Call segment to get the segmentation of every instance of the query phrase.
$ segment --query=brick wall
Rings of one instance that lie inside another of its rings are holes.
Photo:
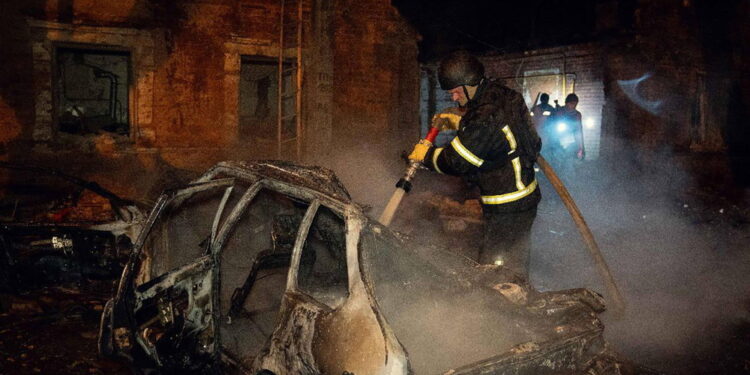
[[[725,150],[724,135],[727,121],[729,67],[720,61],[725,51],[719,54],[705,53],[711,50],[710,44],[718,43],[725,37],[710,24],[703,24],[711,15],[703,14],[695,2],[643,0],[638,2],[634,15],[633,34],[609,44],[605,49],[605,81],[608,98],[605,132],[609,134],[613,153],[628,152],[627,146],[617,139],[633,141],[644,149],[673,152],[716,152]]]
[[[408,150],[418,139],[419,65],[417,61],[417,34],[398,13],[389,0],[344,0],[334,9],[333,62],[333,118],[332,141],[328,151],[329,157],[325,164],[333,169],[359,201],[378,208],[384,206],[393,190],[393,185],[404,169],[404,163],[399,156],[402,150]]]
[[[0,62],[0,160],[51,167],[97,181],[123,195],[133,197],[148,191],[168,174],[202,170],[220,160],[268,157],[252,145],[245,144],[238,138],[239,90],[241,56],[278,57],[279,0],[244,0],[235,2],[199,0],[181,2],[130,0],[116,2],[33,0],[11,4],[0,16],[0,38],[5,52]],[[417,34],[407,26],[388,0],[353,1],[339,0],[321,5],[324,0],[304,0],[304,64],[303,85],[303,118],[314,122],[305,125],[311,130],[310,145],[304,145],[310,161],[321,162],[324,154],[341,155],[331,152],[359,134],[370,134],[376,145],[399,148],[393,141],[403,128],[417,121],[416,102],[418,97]],[[53,89],[55,50],[60,45],[90,48],[113,48],[130,53],[130,137],[104,133],[84,136],[63,134],[57,130]],[[297,32],[289,28],[284,45],[290,46]],[[296,1],[290,1],[294,6],[286,8],[288,17],[296,13]],[[285,50],[285,57],[295,58],[295,50]]]
[[[419,68],[417,61],[417,35],[386,0],[373,0],[359,1],[347,0],[336,9],[334,40],[335,49],[334,53],[335,91],[334,101],[336,106],[334,135],[343,139],[359,139],[364,134],[389,142],[395,139],[402,139],[401,132],[411,130],[412,136],[417,137],[416,130],[410,125],[418,122],[418,114],[415,110],[418,98]]]
[[[601,131],[602,109],[605,102],[602,65],[603,56],[600,47],[595,44],[585,44],[530,51],[518,54],[502,55],[490,55],[482,58],[488,76],[503,80],[507,85],[523,94],[529,107],[532,107],[539,90],[534,89],[534,78],[541,76],[541,79],[558,81],[555,86],[559,88],[557,92],[550,90],[550,105],[556,98],[562,106],[567,93],[575,92],[579,98],[578,110],[582,113],[584,125],[583,136],[588,159],[595,159],[599,158]],[[543,87],[550,87],[549,83]]]

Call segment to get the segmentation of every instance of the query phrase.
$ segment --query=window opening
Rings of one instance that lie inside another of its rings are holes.
[[[301,254],[300,267],[298,274],[298,286],[299,290],[309,295],[320,302],[333,308],[342,303],[348,296],[348,278],[346,258],[345,222],[327,207],[320,206],[313,221]]]
[[[74,134],[89,134],[103,131],[121,135],[129,135],[129,108],[128,93],[129,89],[130,53],[118,51],[75,49],[71,48],[56,48],[57,76],[55,87],[57,101],[57,118],[59,131]]]
[[[165,273],[190,264],[207,253],[214,219],[227,187],[223,186],[218,188],[197,192],[185,197],[180,196],[170,201],[156,220],[145,241],[142,249],[140,271],[135,284],[141,285],[150,280]],[[231,210],[231,197],[224,210]]]
[[[564,91],[563,76],[556,67],[551,69],[546,69],[525,71],[522,83],[522,93],[529,109],[531,109],[534,105],[539,103],[539,94],[546,93],[550,96],[549,104],[554,106],[556,99],[562,106],[566,94]]]
[[[222,350],[229,356],[247,367],[261,349],[274,330],[283,295],[285,290],[292,252],[298,229],[309,204],[271,190],[261,189],[247,207],[239,220],[231,230],[220,253],[220,270],[221,286],[220,293]]]
[[[279,130],[278,118],[279,108],[278,104],[279,96],[278,62],[268,58],[243,56],[241,60],[239,98],[239,137],[244,140],[253,141],[262,147],[257,151],[269,156],[275,156],[276,149],[279,147],[277,138]],[[289,93],[294,93],[296,78],[296,71],[292,62],[285,62],[283,66],[281,107],[282,111],[281,134],[282,143],[295,139],[297,131],[296,120],[296,96]]]

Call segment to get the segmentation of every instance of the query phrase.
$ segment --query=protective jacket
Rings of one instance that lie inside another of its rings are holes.
[[[530,114],[536,130],[539,135],[543,136],[543,133],[546,131],[545,128],[548,124],[549,120],[553,115],[555,111],[555,108],[547,103],[541,103],[531,108]]]
[[[549,103],[541,103],[539,104],[534,106],[531,110],[530,115],[533,117],[546,117],[544,118],[551,116],[555,111],[554,107],[553,106],[548,104]]]
[[[468,182],[479,186],[484,213],[495,213],[525,211],[536,206],[541,197],[535,176],[533,166],[541,146],[541,142],[532,124],[528,109],[521,95],[498,82],[485,79],[480,85],[474,97],[467,104],[467,110],[460,122],[457,136],[444,148],[431,148],[427,153],[423,162],[426,167],[440,173],[463,176]]]

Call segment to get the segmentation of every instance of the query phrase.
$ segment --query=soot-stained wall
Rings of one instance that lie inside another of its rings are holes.
[[[129,0],[117,2],[32,0],[7,4],[0,16],[0,39],[4,51],[0,69],[0,160],[62,169],[69,173],[94,180],[130,198],[152,193],[150,189],[173,170],[180,176],[200,171],[220,160],[276,157],[239,137],[239,88],[242,56],[277,58],[279,50],[280,1],[268,0],[240,1],[206,0],[175,2],[156,0]],[[333,151],[354,145],[363,133],[374,143],[397,150],[397,142],[389,141],[410,123],[416,123],[418,94],[417,35],[386,0],[336,1],[303,0],[303,67],[302,116],[304,128],[301,160],[315,164],[339,155]],[[59,132],[56,110],[59,100],[55,92],[57,51],[61,48],[78,48],[121,53],[128,55],[128,136],[105,131],[82,135]],[[296,30],[288,29],[283,56],[294,60]],[[297,13],[296,1],[287,1],[288,21]],[[295,159],[297,155],[285,154],[281,158]],[[4,181],[13,177],[2,171]]]

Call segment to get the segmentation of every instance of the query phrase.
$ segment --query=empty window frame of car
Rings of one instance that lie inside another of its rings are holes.
[[[245,207],[238,205],[236,223],[229,223],[220,253],[220,270],[221,346],[224,354],[243,366],[248,367],[264,346],[278,323],[279,312],[284,294],[289,287],[289,271],[292,266],[295,248],[300,248],[298,272],[293,284],[296,289],[329,306],[334,306],[342,302],[348,295],[348,282],[344,236],[344,220],[332,210],[316,203],[311,205],[302,199],[264,188],[248,198]],[[296,244],[303,228],[306,235],[303,243]],[[305,223],[306,215],[312,217]]]

